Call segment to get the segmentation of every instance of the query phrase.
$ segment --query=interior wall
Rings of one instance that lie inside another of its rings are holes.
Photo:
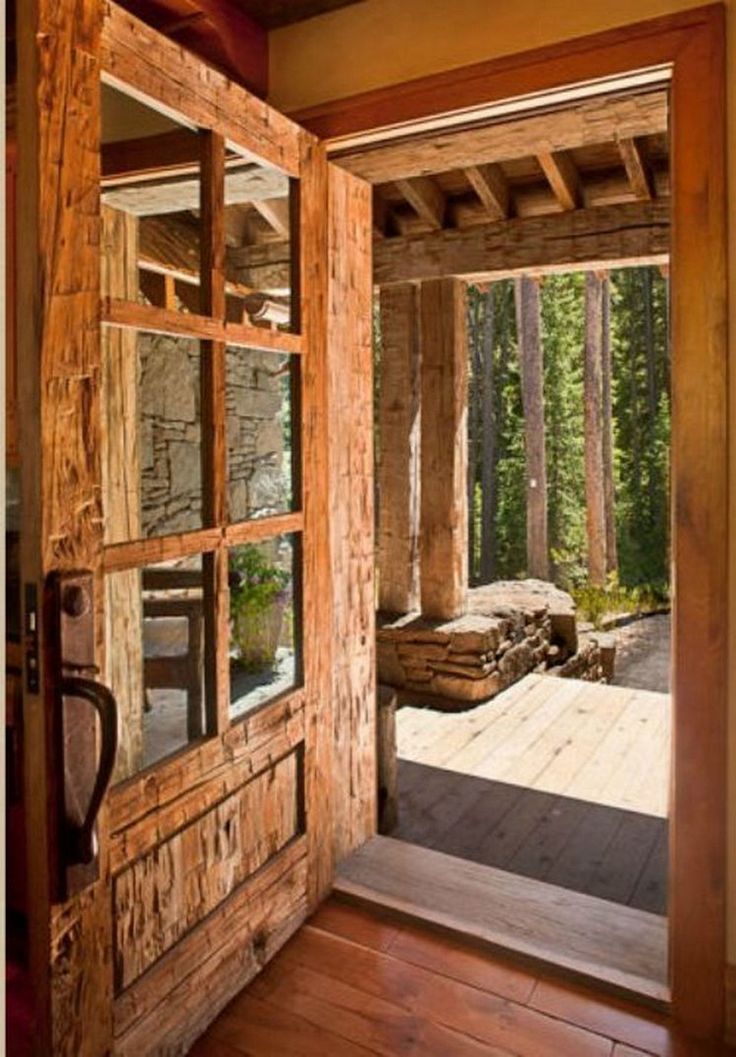
[[[273,105],[287,112],[445,70],[700,6],[696,0],[611,0],[606,4],[582,4],[577,0],[554,0],[544,5],[535,0],[517,0],[512,4],[490,0],[437,0],[366,0],[358,4],[278,30],[270,34],[270,88]],[[730,578],[730,687],[731,717],[729,747],[730,803],[729,832],[730,863],[728,947],[728,960],[736,966],[736,640],[736,562],[732,563]],[[727,12],[728,64],[729,244],[732,276],[736,267],[736,0],[723,0]],[[731,421],[736,423],[736,282],[730,281],[730,361],[732,365],[730,384]],[[730,498],[731,524],[736,524],[736,430],[730,430],[731,483]]]

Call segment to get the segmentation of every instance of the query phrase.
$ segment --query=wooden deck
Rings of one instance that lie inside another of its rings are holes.
[[[670,712],[670,695],[531,675],[488,703],[458,715],[411,707],[400,708],[397,719],[399,766],[399,823],[392,836],[435,850],[657,914],[666,913]]]
[[[250,986],[235,998],[191,1052],[191,1057],[379,1057],[606,1057],[713,1057],[730,1053],[725,1048],[685,1041],[664,1015],[557,980],[512,960],[500,957],[431,930],[399,922],[394,918],[339,903],[332,899],[309,921]]]

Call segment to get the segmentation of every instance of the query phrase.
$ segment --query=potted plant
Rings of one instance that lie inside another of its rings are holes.
[[[280,640],[284,613],[290,597],[290,577],[287,571],[272,562],[257,545],[249,544],[230,551],[230,604],[231,636],[236,648],[238,664],[248,672],[261,672],[271,670],[274,666]]]

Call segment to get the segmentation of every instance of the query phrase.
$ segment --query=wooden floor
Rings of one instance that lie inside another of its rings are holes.
[[[191,1057],[389,1057],[646,1057],[724,1057],[733,1051],[687,1041],[672,1029],[665,1016],[549,978],[511,961],[497,958],[423,928],[408,925],[330,900],[292,940],[255,981],[234,1000],[191,1051]]]
[[[429,709],[405,706],[397,714],[397,745],[400,758],[473,776],[642,814],[665,818],[668,806],[670,759],[670,697],[666,694],[530,674],[492,700],[463,713],[444,713]]]
[[[418,923],[435,925],[461,938],[469,939],[497,951],[509,951],[543,965],[560,969],[580,980],[598,982],[628,996],[645,997],[664,1008],[669,1000],[667,968],[668,935],[666,918],[590,896],[382,836],[374,837],[341,863],[334,888],[341,895],[374,908],[399,914]]]

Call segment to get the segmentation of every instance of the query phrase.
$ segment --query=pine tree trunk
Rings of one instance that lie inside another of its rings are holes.
[[[482,494],[481,515],[481,557],[480,580],[483,584],[492,582],[495,575],[496,553],[497,481],[497,444],[495,402],[494,340],[495,325],[494,306],[494,287],[490,285],[485,296],[482,337],[482,426],[481,489]]]
[[[606,573],[617,573],[618,565],[615,511],[615,499],[613,453],[612,383],[611,378],[612,370],[610,332],[610,282],[607,274],[602,281],[602,333],[601,356],[602,420],[602,453],[604,484],[604,504],[606,551]]]
[[[602,282],[595,273],[589,271],[586,275],[585,298],[584,402],[585,469],[586,485],[586,514],[588,545],[588,574],[590,583],[594,586],[604,586],[606,579],[606,538],[603,459],[603,431],[601,363],[602,357]]]
[[[525,430],[527,509],[527,570],[529,576],[544,579],[548,578],[547,498],[543,376],[543,367],[540,334],[540,294],[538,281],[525,275],[515,281],[518,345],[521,370],[521,383]]]
[[[481,373],[481,332],[479,316],[480,295],[472,287],[468,292],[469,301],[470,347],[471,368],[469,380],[468,399],[468,466],[467,485],[468,507],[468,569],[469,583],[473,584],[477,582],[477,527],[476,504],[476,485],[478,474],[478,461],[480,424],[479,419]]]

